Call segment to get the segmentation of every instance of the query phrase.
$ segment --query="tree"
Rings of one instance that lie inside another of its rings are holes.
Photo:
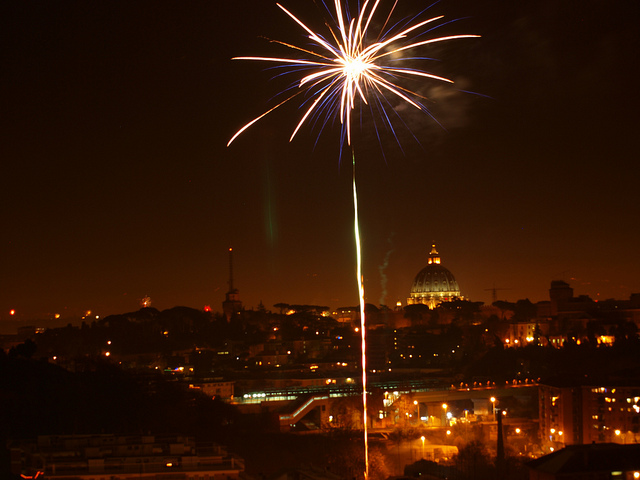
[[[355,430],[362,428],[362,414],[363,406],[361,397],[357,395],[350,395],[334,398],[330,404],[330,412],[332,420],[329,426],[332,428],[347,431]]]
[[[431,309],[427,305],[421,304],[414,304],[412,305],[407,305],[404,309],[404,317],[410,320],[414,324],[426,324],[431,316]]]
[[[495,479],[495,470],[494,466],[489,460],[490,456],[485,444],[479,441],[471,441],[466,445],[459,448],[459,453],[454,459],[454,463],[458,469],[468,478],[472,478],[478,480]]]
[[[501,312],[502,319],[506,318],[505,317],[505,312],[515,312],[516,308],[516,304],[511,302],[503,301],[498,300],[498,301],[493,302],[492,305],[499,309]]]
[[[514,320],[523,321],[528,321],[536,317],[537,313],[537,309],[535,305],[528,299],[518,300],[515,305]]]
[[[280,310],[280,314],[283,314],[285,310],[289,309],[290,305],[286,303],[277,303],[273,305],[274,307]]]
[[[37,350],[37,345],[32,340],[28,339],[23,342],[23,343],[18,345],[11,348],[9,352],[9,357],[21,357],[29,359],[34,355]]]
[[[331,471],[346,479],[362,479],[365,470],[364,443],[362,438],[358,435],[337,432],[330,437],[330,446],[327,453],[326,463]],[[385,455],[383,446],[371,443],[369,446],[368,452],[369,468],[369,479],[374,480],[384,480],[389,477],[389,471],[386,466]]]

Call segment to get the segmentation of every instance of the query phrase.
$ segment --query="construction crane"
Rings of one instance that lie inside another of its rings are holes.
[[[491,291],[492,293],[492,303],[495,303],[497,300],[497,292],[503,290],[510,290],[510,288],[498,288],[494,286],[493,288],[488,288],[483,290],[487,291]]]

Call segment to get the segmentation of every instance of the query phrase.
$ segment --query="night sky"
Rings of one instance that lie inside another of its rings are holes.
[[[268,108],[285,83],[260,63],[231,61],[237,55],[287,55],[291,52],[265,38],[304,43],[303,32],[271,0],[195,1],[9,1],[0,6],[1,212],[0,322],[7,320],[11,308],[20,320],[41,319],[57,313],[68,319],[86,310],[102,315],[136,310],[145,295],[161,310],[178,305],[219,310],[228,286],[228,247],[234,248],[234,284],[247,308],[280,303],[344,306],[357,305],[350,161],[339,162],[338,127],[329,125],[322,133],[305,126],[291,144],[288,139],[302,113],[297,104],[281,108],[252,127],[227,148],[226,143],[236,130]],[[491,303],[493,286],[502,300],[547,300],[550,281],[559,278],[593,299],[624,298],[640,291],[640,206],[638,152],[640,9],[637,0],[543,0],[501,1],[443,0],[427,12],[459,20],[441,32],[481,34],[482,38],[450,42],[422,52],[440,60],[420,65],[455,80],[454,88],[426,80],[415,88],[429,96],[435,120],[401,105],[407,122],[420,144],[405,129],[398,133],[404,153],[390,140],[381,148],[368,124],[356,129],[355,144],[366,297],[373,305],[405,303],[415,274],[425,265],[431,242],[436,242],[443,264],[454,274],[466,299]],[[314,28],[323,29],[320,12],[311,0],[283,0],[283,4]],[[418,13],[430,2],[399,0],[400,13]]]

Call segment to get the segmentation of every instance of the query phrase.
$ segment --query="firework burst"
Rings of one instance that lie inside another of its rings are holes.
[[[366,0],[358,5],[355,16],[350,16],[348,5],[341,0],[334,0],[334,13],[330,11],[324,0],[320,0],[333,20],[325,25],[329,33],[327,39],[310,28],[282,5],[277,6],[306,32],[312,45],[305,47],[279,41],[273,41],[288,48],[304,58],[270,57],[238,57],[234,59],[277,63],[300,75],[293,86],[295,91],[271,108],[245,125],[229,140],[228,145],[255,123],[284,104],[302,95],[303,114],[292,132],[290,142],[306,122],[318,123],[322,127],[333,118],[339,118],[341,126],[341,145],[351,145],[352,112],[358,104],[367,105],[380,116],[384,125],[393,132],[392,116],[397,115],[389,99],[393,97],[429,114],[421,95],[402,86],[400,80],[406,78],[421,79],[452,83],[452,80],[421,70],[402,66],[404,61],[417,59],[405,56],[410,50],[443,41],[474,37],[478,35],[457,35],[426,38],[434,29],[446,24],[441,16],[420,20],[413,19],[391,25],[391,16],[398,2],[394,1],[380,30],[373,32],[373,20],[382,0]],[[365,467],[364,476],[366,480],[369,475],[367,417],[367,386],[365,300],[358,216],[358,204],[355,168],[355,154],[352,147],[354,226],[357,264],[356,270],[360,307],[362,390]]]
[[[385,125],[393,130],[391,117],[398,114],[390,107],[389,96],[395,97],[422,111],[429,113],[421,95],[401,86],[399,80],[407,77],[420,78],[450,83],[452,80],[418,69],[401,66],[404,61],[417,59],[403,56],[411,49],[449,40],[474,37],[478,35],[459,35],[425,38],[433,30],[446,24],[441,15],[414,23],[403,22],[386,29],[398,0],[389,11],[381,30],[376,33],[372,32],[372,21],[382,0],[365,1],[354,17],[350,17],[347,6],[340,0],[334,0],[335,11],[332,15],[334,24],[325,23],[329,33],[328,39],[310,28],[282,5],[276,4],[307,33],[312,45],[305,47],[279,41],[274,42],[289,48],[306,58],[266,57],[235,57],[234,60],[245,60],[271,62],[290,67],[292,71],[301,72],[302,76],[295,83],[296,91],[274,106],[239,129],[229,141],[228,146],[241,134],[255,123],[279,107],[302,94],[304,111],[290,138],[294,138],[305,122],[319,120],[323,126],[329,119],[338,116],[342,127],[342,143],[351,144],[352,113],[358,100],[376,110]]]

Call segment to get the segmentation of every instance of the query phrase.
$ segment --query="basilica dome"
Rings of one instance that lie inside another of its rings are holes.
[[[424,304],[433,309],[441,302],[450,301],[461,298],[460,290],[458,284],[453,275],[448,269],[441,265],[440,257],[436,249],[435,245],[432,245],[430,253],[428,257],[428,264],[416,275],[411,289],[410,296],[407,300],[407,304]]]

